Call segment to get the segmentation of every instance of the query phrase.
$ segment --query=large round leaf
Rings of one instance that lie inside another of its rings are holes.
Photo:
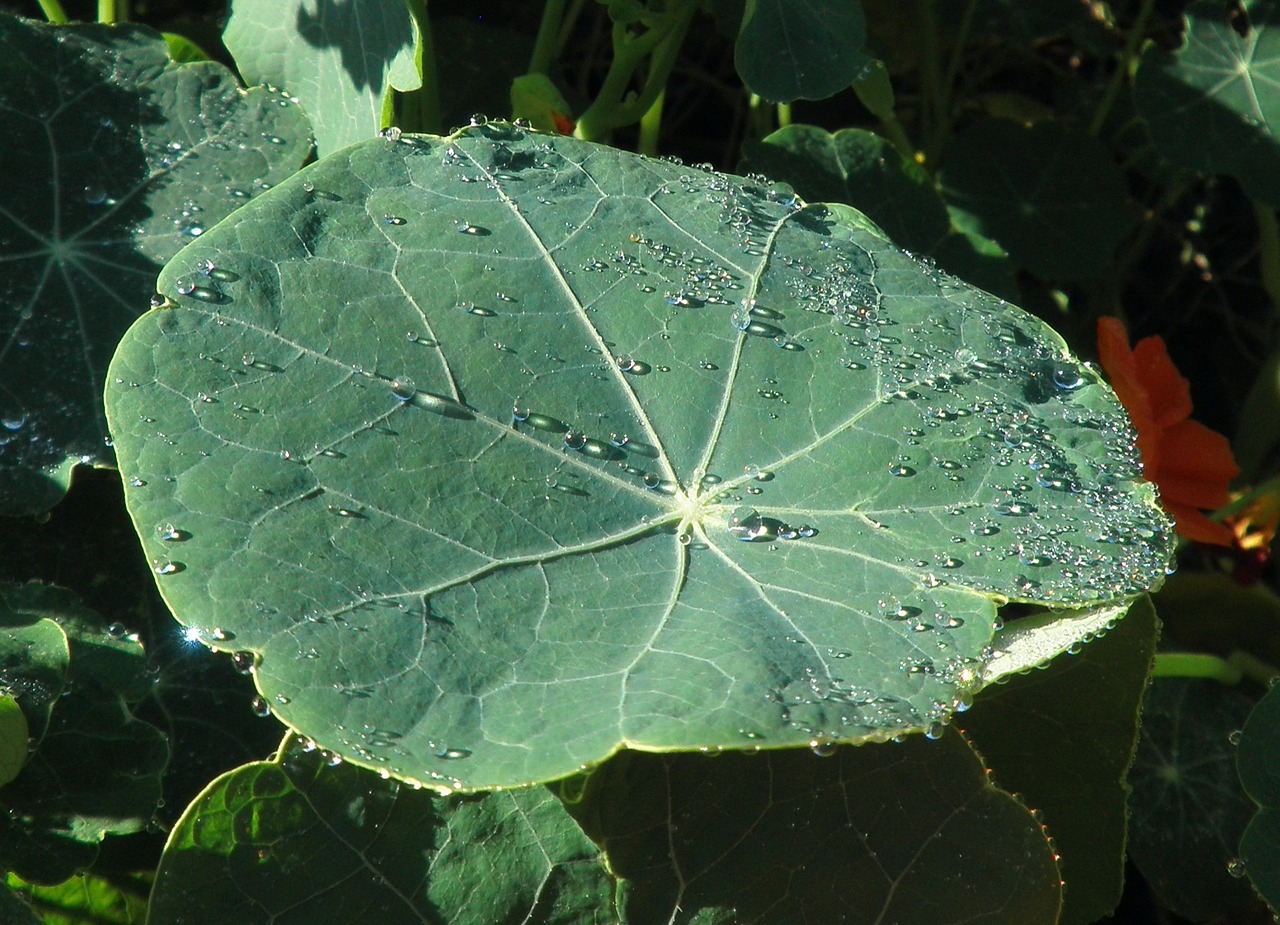
[[[309,127],[299,108],[276,91],[240,89],[227,68],[209,61],[179,66],[170,60],[164,37],[145,26],[53,26],[28,22],[0,12],[0,137],[6,138],[0,194],[0,406],[0,515],[48,510],[64,494],[72,463],[111,463],[100,399],[107,362],[125,328],[146,309],[159,267],[187,243],[251,197],[295,171],[311,150]]]
[[[258,659],[257,683],[284,721],[352,760],[442,786],[475,788],[555,778],[621,748],[780,747],[818,740],[863,741],[924,727],[946,716],[974,682],[1004,599],[1082,606],[1127,598],[1162,580],[1170,550],[1166,520],[1139,474],[1127,420],[1111,392],[1043,323],[900,252],[848,207],[807,206],[761,184],[494,124],[452,136],[375,139],[317,163],[210,232],[166,268],[159,284],[174,302],[134,325],[115,357],[106,398],[132,515],[173,612],[209,643]]]

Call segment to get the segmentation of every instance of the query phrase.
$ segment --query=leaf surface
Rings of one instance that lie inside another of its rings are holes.
[[[404,0],[361,0],[357,2],[331,2],[327,0],[235,0],[223,38],[246,82],[281,87],[299,99],[312,121],[318,153],[324,155],[371,136],[383,127],[384,106],[393,89],[404,91],[417,89],[423,83],[415,55],[422,39]]]
[[[191,925],[373,921],[389,925],[431,923],[478,925],[505,922],[602,922],[611,903],[612,882],[598,861],[598,851],[551,793],[541,788],[481,796],[444,798],[333,760],[293,737],[274,761],[250,763],[218,778],[191,804],[173,830],[159,866],[149,914],[151,921],[183,921]]]
[[[210,233],[166,268],[160,284],[177,305],[142,318],[117,353],[107,400],[131,513],[172,611],[206,641],[229,638],[259,663],[255,680],[282,720],[352,760],[440,786],[477,788],[554,779],[627,745],[646,750],[763,747],[882,738],[937,722],[976,681],[1000,603],[1009,598],[1076,607],[1123,600],[1162,580],[1169,552],[1168,524],[1139,473],[1127,422],[1111,391],[1044,324],[897,251],[859,214],[843,206],[803,206],[786,192],[598,146],[490,124],[450,138],[376,139],[319,162]]]
[[[72,463],[110,464],[112,456],[100,401],[107,362],[125,328],[147,307],[160,266],[184,245],[249,198],[294,171],[310,150],[309,130],[299,109],[274,92],[240,90],[226,68],[208,61],[181,66],[171,63],[163,37],[141,26],[46,26],[0,14],[0,136],[23,141],[6,147],[0,199],[0,287],[7,313],[0,332],[0,514],[46,511],[64,494]]]
[[[1237,756],[1240,781],[1248,794],[1258,805],[1258,810],[1245,829],[1240,841],[1240,858],[1252,883],[1274,912],[1280,908],[1280,787],[1280,736],[1276,733],[1280,726],[1280,692],[1273,686],[1253,708],[1241,732]]]
[[[747,0],[735,48],[735,66],[743,81],[751,91],[772,102],[790,102],[798,99],[823,100],[850,86],[862,70],[872,63],[864,48],[866,37],[866,24],[860,0]]]

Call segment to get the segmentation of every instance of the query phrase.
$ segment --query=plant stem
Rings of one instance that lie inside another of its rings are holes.
[[[1255,219],[1259,231],[1260,266],[1263,285],[1272,305],[1273,314],[1280,314],[1280,228],[1277,224],[1276,214],[1273,209],[1255,202],[1253,208]]]
[[[52,24],[64,24],[68,22],[68,18],[59,1],[60,0],[39,0],[40,6],[48,22]]]
[[[97,22],[105,24],[110,24],[117,21],[117,17],[116,4],[115,0],[98,0],[98,5]]]
[[[1104,125],[1119,92],[1128,78],[1132,63],[1145,36],[1147,25],[1154,10],[1155,0],[1144,0],[1129,34],[1120,59],[1096,110],[1088,131],[1090,135],[1097,136]]]
[[[1243,651],[1236,651],[1225,659],[1216,656],[1200,653],[1157,653],[1151,677],[1170,677],[1197,678],[1217,681],[1222,684],[1232,686],[1246,678],[1264,686],[1269,686],[1272,680],[1279,673],[1276,668]]]
[[[650,156],[657,156],[659,148],[659,141],[662,115],[665,97],[665,92],[661,92],[639,122],[639,137],[637,147],[639,153]]]
[[[443,129],[439,93],[439,80],[433,39],[427,7],[427,0],[405,0],[407,8],[419,31],[419,44],[415,62],[422,81],[422,87],[404,94],[400,115],[405,124],[401,127],[411,131],[419,132],[440,133]]]
[[[792,115],[791,104],[787,103],[778,103],[776,109],[779,129],[792,124]]]
[[[562,29],[565,0],[546,0],[527,73],[546,73],[551,62],[559,51],[559,39]]]
[[[556,46],[554,50],[554,57],[559,58],[562,54],[570,38],[587,0],[573,0],[568,13],[562,19],[559,31],[556,40]]]

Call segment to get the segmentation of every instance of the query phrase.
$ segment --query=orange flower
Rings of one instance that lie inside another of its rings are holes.
[[[1189,385],[1173,364],[1161,337],[1147,337],[1131,349],[1124,326],[1116,318],[1100,317],[1097,328],[1099,360],[1120,400],[1128,412],[1135,429],[1145,477],[1157,486],[1163,506],[1174,518],[1176,531],[1188,540],[1231,547],[1236,536],[1229,526],[1211,521],[1201,511],[1221,507],[1229,501],[1228,485],[1239,473],[1226,438],[1190,418],[1192,407]]]

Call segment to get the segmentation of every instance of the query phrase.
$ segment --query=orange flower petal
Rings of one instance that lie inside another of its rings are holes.
[[[1167,427],[1188,418],[1192,411],[1189,382],[1181,376],[1169,357],[1164,341],[1159,337],[1148,337],[1139,342],[1134,349],[1134,358],[1138,379],[1142,384],[1147,394],[1149,404],[1159,426]]]
[[[1202,481],[1217,481],[1224,492],[1220,500],[1199,505],[1203,507],[1218,507],[1227,504],[1226,485],[1240,473],[1226,438],[1196,421],[1186,420],[1164,430],[1161,443],[1166,458],[1160,468],[1160,477],[1187,477]]]
[[[1128,343],[1128,336],[1122,324],[1115,318],[1101,317],[1097,325],[1097,337],[1100,362],[1110,381],[1113,389],[1128,413],[1137,435],[1137,443],[1147,477],[1154,481],[1152,474],[1159,465],[1161,436],[1160,427],[1152,410],[1146,389],[1139,376],[1138,367]]]
[[[1224,524],[1215,523],[1199,511],[1192,507],[1162,499],[1162,504],[1175,520],[1175,531],[1180,535],[1194,542],[1229,547],[1233,545],[1234,532]]]

